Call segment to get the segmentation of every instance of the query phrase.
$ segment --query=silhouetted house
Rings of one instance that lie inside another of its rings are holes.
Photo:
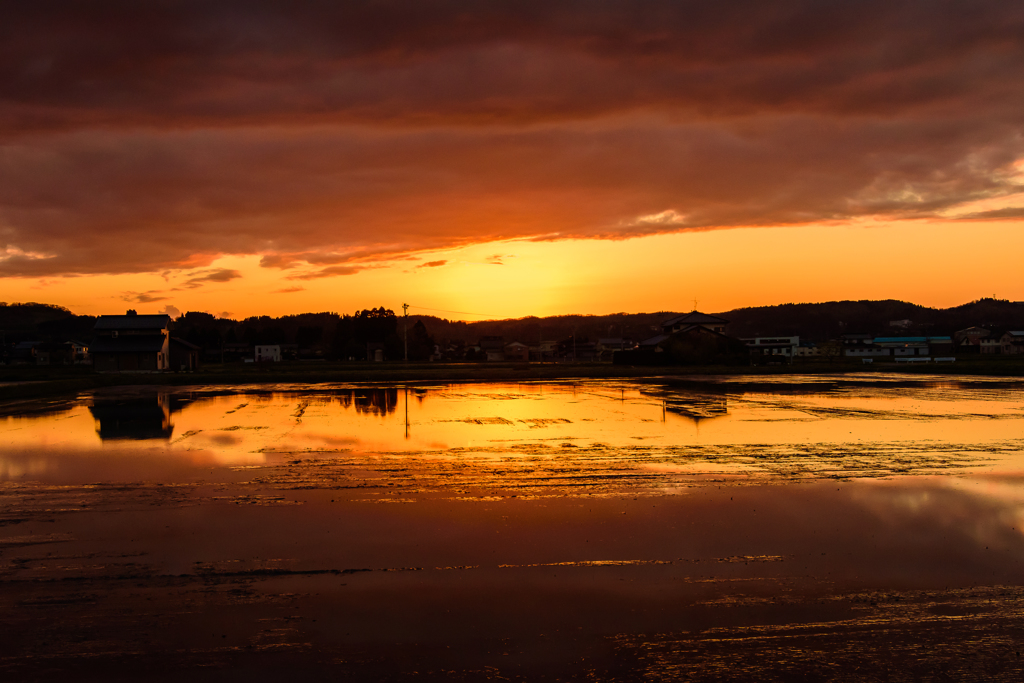
[[[953,340],[958,353],[980,353],[981,345],[981,340],[990,337],[990,331],[981,327],[973,326],[954,333]]]
[[[170,368],[169,351],[170,338],[169,333],[170,317],[166,315],[138,315],[131,312],[127,315],[113,316],[99,316],[94,327],[95,337],[90,349],[96,371],[108,373],[127,372],[161,372]]]
[[[574,351],[574,359],[580,361],[594,361],[598,359],[599,353],[597,342],[593,342],[586,339],[576,340]]]
[[[669,334],[659,334],[639,342],[638,349],[642,351],[659,352],[663,351],[663,344],[669,340],[671,335]]]
[[[512,361],[529,361],[529,347],[526,345],[515,341],[506,344],[503,348],[504,359]]]
[[[789,336],[785,337],[756,337],[743,340],[750,351],[751,361],[757,364],[765,362],[783,360],[790,363],[797,354],[800,345],[799,336]]]
[[[931,336],[926,339],[928,339],[930,356],[951,356],[954,352],[954,345],[952,337],[948,336]]]
[[[222,358],[224,362],[239,362],[247,360],[251,361],[254,356],[253,347],[246,343],[232,342],[227,342],[222,345]]]
[[[874,340],[874,345],[886,351],[886,355],[890,355],[894,357],[921,356],[929,356],[929,350],[928,339],[925,337],[876,337]]]
[[[77,364],[88,364],[92,362],[89,354],[89,349],[88,345],[78,341],[73,340],[66,343],[71,352],[72,363]]]
[[[615,351],[622,351],[632,349],[636,346],[631,340],[622,338],[599,338],[597,344],[597,356],[599,360],[611,360]]]
[[[34,365],[39,364],[37,358],[43,345],[43,341],[24,341],[15,343],[11,350],[10,357],[11,364],[27,364]],[[48,365],[48,354],[47,356],[47,363]]]
[[[805,341],[801,341],[796,350],[796,357],[819,357],[823,354],[823,350],[820,346],[813,342]]]
[[[687,330],[695,326],[703,327],[711,331],[723,334],[728,321],[715,316],[704,314],[698,311],[693,312],[664,321],[661,325],[663,334],[671,334]]]
[[[890,350],[881,347],[874,343],[874,335],[870,334],[857,333],[842,335],[840,339],[843,350],[843,355],[849,357],[870,358],[891,355]]]
[[[551,340],[543,341],[529,348],[530,356],[530,360],[535,361],[551,361],[555,360],[558,352],[559,345],[557,341]]]
[[[1024,331],[1008,331],[1002,335],[1001,340],[1003,348],[1002,353],[1011,355],[1024,354]]]
[[[504,350],[505,344],[502,336],[482,336],[478,344],[481,353],[486,361],[501,361],[505,360]]]
[[[945,336],[935,336],[931,337],[919,336],[907,336],[905,337],[874,337],[873,342],[874,346],[883,351],[882,355],[895,358],[910,357],[950,356],[952,352],[953,346],[952,338]]]
[[[197,370],[199,366],[199,356],[202,348],[178,337],[171,337],[169,348],[170,358],[170,370],[177,371],[191,372]]]
[[[749,362],[749,352],[743,341],[728,336],[719,331],[724,325],[725,321],[719,318],[714,318],[722,323],[707,324],[695,323],[686,325],[676,332],[660,334],[640,342],[636,350],[618,351],[613,354],[614,364],[635,365],[688,365],[711,364],[736,364]],[[668,320],[663,329],[672,329]]]
[[[72,344],[67,342],[61,343],[46,343],[37,348],[37,365],[70,365],[74,363],[74,350]]]
[[[1002,339],[1004,332],[992,332],[990,335],[979,340],[979,350],[981,354],[1002,354],[1003,349]]]
[[[280,345],[256,345],[254,358],[257,363],[266,362],[281,362],[282,358]]]
[[[875,335],[864,333],[843,334],[840,339],[845,349],[846,348],[872,344]]]

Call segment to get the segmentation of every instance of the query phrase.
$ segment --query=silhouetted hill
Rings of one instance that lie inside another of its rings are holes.
[[[845,301],[810,304],[794,304],[738,309],[716,314],[731,321],[726,331],[732,336],[743,337],[773,335],[797,335],[805,339],[821,341],[852,333],[866,333],[878,335],[918,334],[939,335],[951,334],[957,330],[976,325],[996,331],[1024,327],[1024,304],[994,299],[983,299],[948,309],[935,309],[895,300],[869,301]],[[902,326],[891,323],[908,320]]]
[[[622,337],[637,340],[645,339],[659,332],[661,322],[679,314],[675,312],[637,313],[635,314],[621,313],[599,316],[577,315],[554,316],[542,318],[532,316],[519,319],[493,320],[473,322],[453,322],[429,316],[409,316],[411,326],[413,320],[422,320],[434,339],[462,340],[473,344],[482,336],[500,336],[506,340],[532,344],[547,340],[557,341],[573,337],[592,340]]]
[[[975,325],[994,330],[1024,329],[1024,304],[994,299],[982,299],[950,309],[935,309],[897,300],[828,302],[744,308],[713,313],[730,321],[726,331],[730,336],[739,337],[797,335],[806,340],[823,341],[851,333],[866,333],[878,335],[920,334],[944,335]],[[530,344],[543,340],[562,340],[574,335],[592,340],[609,337],[624,337],[639,341],[658,333],[661,322],[675,316],[681,312],[663,311],[655,313],[628,314],[622,313],[600,316],[562,316],[456,323],[428,316],[410,316],[410,320],[421,318],[435,339],[458,339],[473,342],[484,336],[497,336]]]
[[[32,303],[16,303],[12,304],[0,303],[0,329],[11,331],[34,330],[40,323],[64,319],[74,315],[71,311],[65,308],[48,304]]]
[[[895,300],[812,303],[743,308],[714,313],[730,321],[726,333],[734,337],[798,335],[805,340],[824,341],[852,332],[880,335],[919,334],[942,335],[976,325],[996,331],[1024,328],[1024,304],[994,299],[981,299],[957,307],[937,309]],[[345,357],[374,339],[389,340],[391,357],[397,357],[404,320],[381,307],[346,316],[331,312],[298,314],[279,317],[255,316],[242,320],[221,319],[205,313],[189,312],[174,322],[175,334],[211,350],[225,342],[286,343],[316,349],[326,357]],[[438,343],[453,342],[476,343],[481,337],[492,336],[533,345],[541,341],[560,341],[575,336],[578,341],[620,337],[641,341],[660,332],[660,323],[681,313],[674,310],[649,313],[619,313],[599,316],[573,315],[469,322],[453,321],[432,316],[410,315],[407,322],[410,330],[421,320],[428,336]],[[77,316],[63,307],[33,303],[0,305],[0,328],[8,342],[35,339],[44,341],[91,340],[94,316]]]
[[[0,331],[7,344],[22,341],[64,342],[74,339],[88,342],[91,338],[95,317],[91,316],[78,316],[65,308],[48,304],[32,303],[16,303],[12,304],[0,303]]]

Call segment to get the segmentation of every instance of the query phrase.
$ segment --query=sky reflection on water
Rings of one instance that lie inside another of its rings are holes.
[[[729,471],[757,471],[795,454],[830,450],[845,457],[892,457],[972,459],[972,467],[1016,469],[1024,425],[1024,394],[1018,389],[988,390],[984,383],[890,388],[884,383],[871,387],[775,392],[770,382],[760,391],[691,390],[633,383],[594,382],[575,384],[469,384],[428,387],[349,387],[323,392],[224,393],[208,391],[125,390],[87,395],[58,412],[5,417],[0,423],[0,478],[17,479],[27,471],[42,472],[55,465],[27,462],[60,454],[91,454],[127,451],[134,457],[173,457],[228,466],[271,463],[275,454],[311,454],[323,457],[348,453],[445,457],[453,454],[503,460],[569,453],[615,453],[653,471],[686,470],[696,475],[707,462],[693,456],[702,450],[715,455],[707,474]]]
[[[902,642],[907,655],[955,652],[997,660],[1017,646],[1007,624],[1024,634],[1024,466],[1024,394],[1017,385],[975,381],[871,382],[860,376],[855,381],[715,382],[698,386],[632,382],[443,385],[439,386],[240,389],[122,389],[0,419],[0,597],[0,627],[22,635],[24,651],[65,632],[63,656],[115,658],[152,647],[144,633],[170,634],[175,662],[183,651],[208,657],[212,638],[226,667],[238,653],[297,651],[363,663],[367,647],[407,652],[410,640],[426,647],[409,656],[408,670],[438,670],[456,665],[435,659],[453,643],[464,657],[494,652],[499,667],[514,641],[529,662],[549,651],[590,659],[597,653],[648,680],[670,680],[727,659],[730,672],[749,654],[749,679],[763,680],[765,662],[806,658],[811,671],[824,643],[851,662],[903,660],[876,647]],[[75,634],[83,622],[100,634],[93,641]],[[267,631],[274,619],[290,626]]]

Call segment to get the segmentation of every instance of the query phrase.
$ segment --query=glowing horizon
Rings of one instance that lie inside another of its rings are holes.
[[[137,5],[104,14],[69,5],[56,12],[23,4],[11,10],[0,68],[6,86],[0,107],[0,300],[53,303],[83,314],[200,310],[235,317],[411,305],[493,318],[689,309],[695,299],[707,311],[793,302],[891,298],[945,308],[986,296],[1024,301],[1014,256],[1024,248],[1024,116],[1016,94],[1024,90],[1024,15],[1001,5],[972,6],[971,13],[901,2],[837,5],[783,1],[714,5],[624,0],[595,7],[452,3],[431,8],[400,1],[297,10],[285,3],[253,7],[228,1],[162,8]]]

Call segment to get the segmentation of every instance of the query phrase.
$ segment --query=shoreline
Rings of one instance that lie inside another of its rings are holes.
[[[887,374],[906,375],[909,379],[922,375],[975,376],[1024,378],[1024,358],[970,358],[947,364],[930,363],[917,365],[886,363],[867,365],[850,363],[808,362],[778,366],[622,366],[605,363],[558,364],[554,363],[326,363],[288,362],[272,365],[208,365],[193,373],[97,374],[89,366],[31,367],[11,367],[0,369],[0,406],[23,400],[57,397],[79,392],[118,386],[227,386],[273,384],[367,384],[382,383],[552,381],[607,379],[705,383],[695,378],[719,376],[743,376],[774,377],[841,374],[849,376]]]

